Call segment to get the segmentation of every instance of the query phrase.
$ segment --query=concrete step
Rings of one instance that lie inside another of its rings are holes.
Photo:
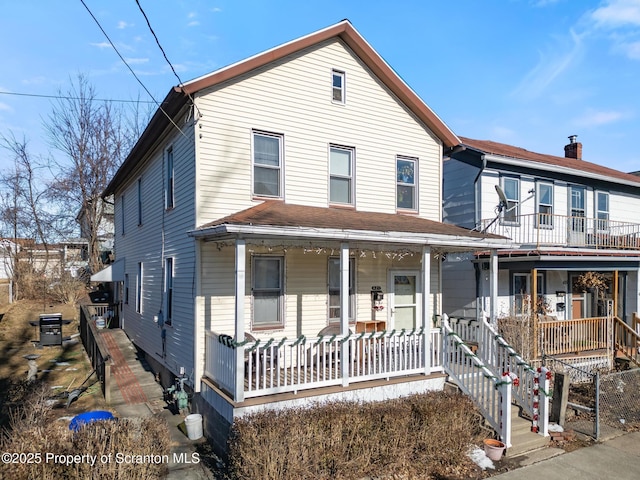
[[[520,409],[514,405],[511,410],[512,418],[511,441],[512,446],[506,450],[506,455],[510,457],[514,457],[543,448],[548,447],[550,443],[550,437],[544,437],[536,433],[531,432],[531,428],[532,424],[531,420],[524,418],[520,416]]]

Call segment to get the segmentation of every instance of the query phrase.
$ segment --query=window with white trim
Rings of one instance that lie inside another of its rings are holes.
[[[502,177],[502,188],[507,200],[507,204],[502,213],[502,223],[518,223],[519,215],[520,191],[520,182],[518,178],[510,177]]]
[[[137,185],[137,202],[138,222],[138,226],[142,225],[142,178],[138,178]]]
[[[527,315],[531,314],[531,301],[530,297],[531,293],[531,280],[532,278],[530,273],[513,273],[512,282],[512,289],[514,301],[513,303],[514,313],[517,316]],[[536,290],[539,301],[543,299],[543,295],[545,291],[544,284],[545,279],[543,273],[537,273]]]
[[[173,147],[169,147],[166,152],[166,176],[167,174],[165,197],[165,209],[170,209],[174,207],[174,160]]]
[[[136,312],[142,314],[143,285],[143,263],[139,262],[137,265],[136,289]]]
[[[174,265],[173,258],[170,257],[165,259],[165,283],[164,320],[166,324],[171,325],[173,317],[173,292],[174,270]]]
[[[284,263],[284,257],[272,256],[254,256],[252,260],[252,284],[253,318],[252,324],[254,328],[260,328],[279,327],[284,324],[283,301],[284,297],[283,285]]]
[[[570,212],[571,230],[575,232],[585,232],[585,222],[586,210],[585,206],[586,188],[579,186],[570,186],[570,197],[571,205]]]
[[[416,192],[417,178],[417,162],[415,158],[397,156],[396,162],[397,184],[396,190],[397,192],[397,209],[410,210],[417,210]]]
[[[541,182],[537,184],[537,211],[538,215],[537,222],[538,226],[542,228],[548,228],[553,227],[553,184]]]
[[[340,268],[340,257],[329,257],[328,264],[328,288],[329,322],[339,322],[341,313],[340,294],[340,279],[341,275]],[[349,320],[352,324],[355,320],[355,293],[354,289],[355,283],[355,258],[350,258],[349,261]]]
[[[125,272],[124,283],[124,303],[127,304],[129,303],[129,274]]]
[[[353,165],[354,149],[349,147],[333,146],[330,146],[330,158],[329,199],[330,203],[353,205]]]
[[[598,191],[596,194],[596,208],[597,230],[600,231],[607,231],[609,228],[609,195],[607,192]]]
[[[282,197],[281,185],[282,171],[282,135],[270,133],[253,131],[253,194],[257,196],[272,197]]]
[[[343,104],[345,103],[345,72],[334,69],[332,72],[332,98],[333,102]]]

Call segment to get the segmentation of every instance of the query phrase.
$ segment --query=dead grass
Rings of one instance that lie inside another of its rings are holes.
[[[169,427],[161,417],[147,417],[139,419],[122,419],[96,422],[85,425],[77,432],[70,432],[67,421],[55,421],[56,414],[47,403],[49,390],[45,382],[21,383],[22,390],[17,392],[23,399],[9,410],[10,422],[0,438],[0,448],[3,452],[16,453],[15,461],[7,462],[4,456],[0,467],[0,479],[22,480],[39,479],[45,480],[76,479],[113,479],[117,478],[137,480],[165,478],[170,458]]]
[[[466,455],[469,444],[480,441],[482,434],[476,409],[468,398],[457,393],[435,392],[385,402],[367,403],[338,402],[291,410],[261,412],[236,421],[233,425],[229,460],[230,478],[239,479],[331,479],[392,478],[477,478],[477,467]]]

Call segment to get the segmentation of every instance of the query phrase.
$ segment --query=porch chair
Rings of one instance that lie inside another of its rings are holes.
[[[307,359],[308,365],[312,365],[315,367],[319,362],[322,363],[322,359],[325,359],[325,364],[331,364],[335,365],[340,359],[340,349],[332,353],[328,352],[323,355],[314,355],[313,346],[310,346],[307,351]],[[319,331],[316,335],[316,337],[330,337],[334,335],[341,335],[341,326],[338,324],[330,324]],[[348,329],[349,334],[353,335],[353,329]]]

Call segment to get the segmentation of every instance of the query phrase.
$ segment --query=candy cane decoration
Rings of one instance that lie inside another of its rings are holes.
[[[534,433],[538,433],[539,429],[538,423],[539,417],[539,379],[541,371],[541,367],[538,367],[534,375],[533,400],[533,418],[531,430]]]

